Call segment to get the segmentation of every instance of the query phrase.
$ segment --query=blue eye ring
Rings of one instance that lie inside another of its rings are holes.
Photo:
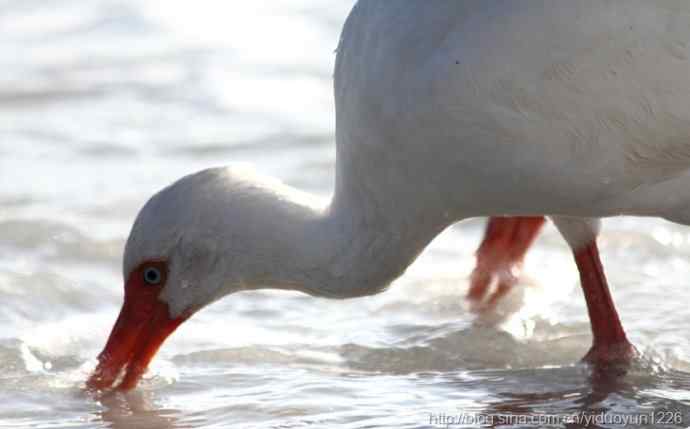
[[[143,279],[146,284],[154,286],[158,285],[162,282],[163,278],[163,274],[162,274],[161,270],[155,267],[146,267],[143,272]]]

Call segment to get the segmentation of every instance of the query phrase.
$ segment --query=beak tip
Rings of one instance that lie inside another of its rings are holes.
[[[101,390],[113,388],[120,391],[127,391],[135,388],[146,371],[148,365],[164,341],[189,316],[170,318],[167,304],[156,300],[153,309],[148,312],[148,318],[142,322],[141,318],[131,317],[132,311],[126,300],[104,349],[98,356],[98,364],[93,373],[86,382],[87,389]],[[114,386],[123,370],[124,375],[118,385]]]

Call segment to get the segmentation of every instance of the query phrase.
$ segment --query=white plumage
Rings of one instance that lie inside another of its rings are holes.
[[[250,174],[222,169],[208,170],[181,180],[155,197],[141,213],[126,248],[125,273],[146,258],[171,258],[174,276],[185,277],[194,286],[181,291],[172,280],[163,294],[175,311],[239,289],[262,287],[288,287],[328,296],[345,297],[377,292],[402,272],[432,238],[450,224],[468,217],[490,215],[545,215],[593,218],[622,214],[661,216],[682,222],[690,217],[686,176],[690,158],[690,4],[679,2],[561,0],[540,2],[403,0],[394,2],[360,1],[347,20],[339,46],[335,78],[337,117],[337,181],[332,203],[323,210],[307,204],[297,191]]]

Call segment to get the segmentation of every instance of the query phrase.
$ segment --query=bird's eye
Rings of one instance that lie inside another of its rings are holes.
[[[149,267],[144,270],[143,275],[144,280],[147,284],[152,285],[156,285],[160,284],[162,280],[162,276],[161,271],[157,268],[153,267]]]

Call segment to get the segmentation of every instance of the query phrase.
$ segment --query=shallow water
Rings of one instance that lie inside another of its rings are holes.
[[[522,282],[491,318],[476,319],[462,301],[483,221],[471,220],[445,231],[391,289],[378,296],[341,302],[282,292],[252,292],[229,297],[193,317],[166,343],[139,389],[128,394],[96,395],[82,388],[118,312],[122,293],[120,262],[123,243],[136,211],[153,192],[182,175],[208,166],[246,162],[291,184],[327,197],[331,190],[334,158],[331,70],[340,27],[353,0],[274,0],[267,2],[64,0],[0,0],[0,301],[0,427],[245,428],[339,427],[360,428],[476,427],[481,424],[505,427],[546,427],[546,417],[554,427],[586,427],[582,416],[599,419],[589,427],[685,427],[690,423],[690,229],[657,220],[624,218],[607,221],[600,245],[623,323],[643,356],[626,377],[598,377],[578,361],[591,343],[586,312],[568,250],[553,228],[549,226],[528,257]]]

